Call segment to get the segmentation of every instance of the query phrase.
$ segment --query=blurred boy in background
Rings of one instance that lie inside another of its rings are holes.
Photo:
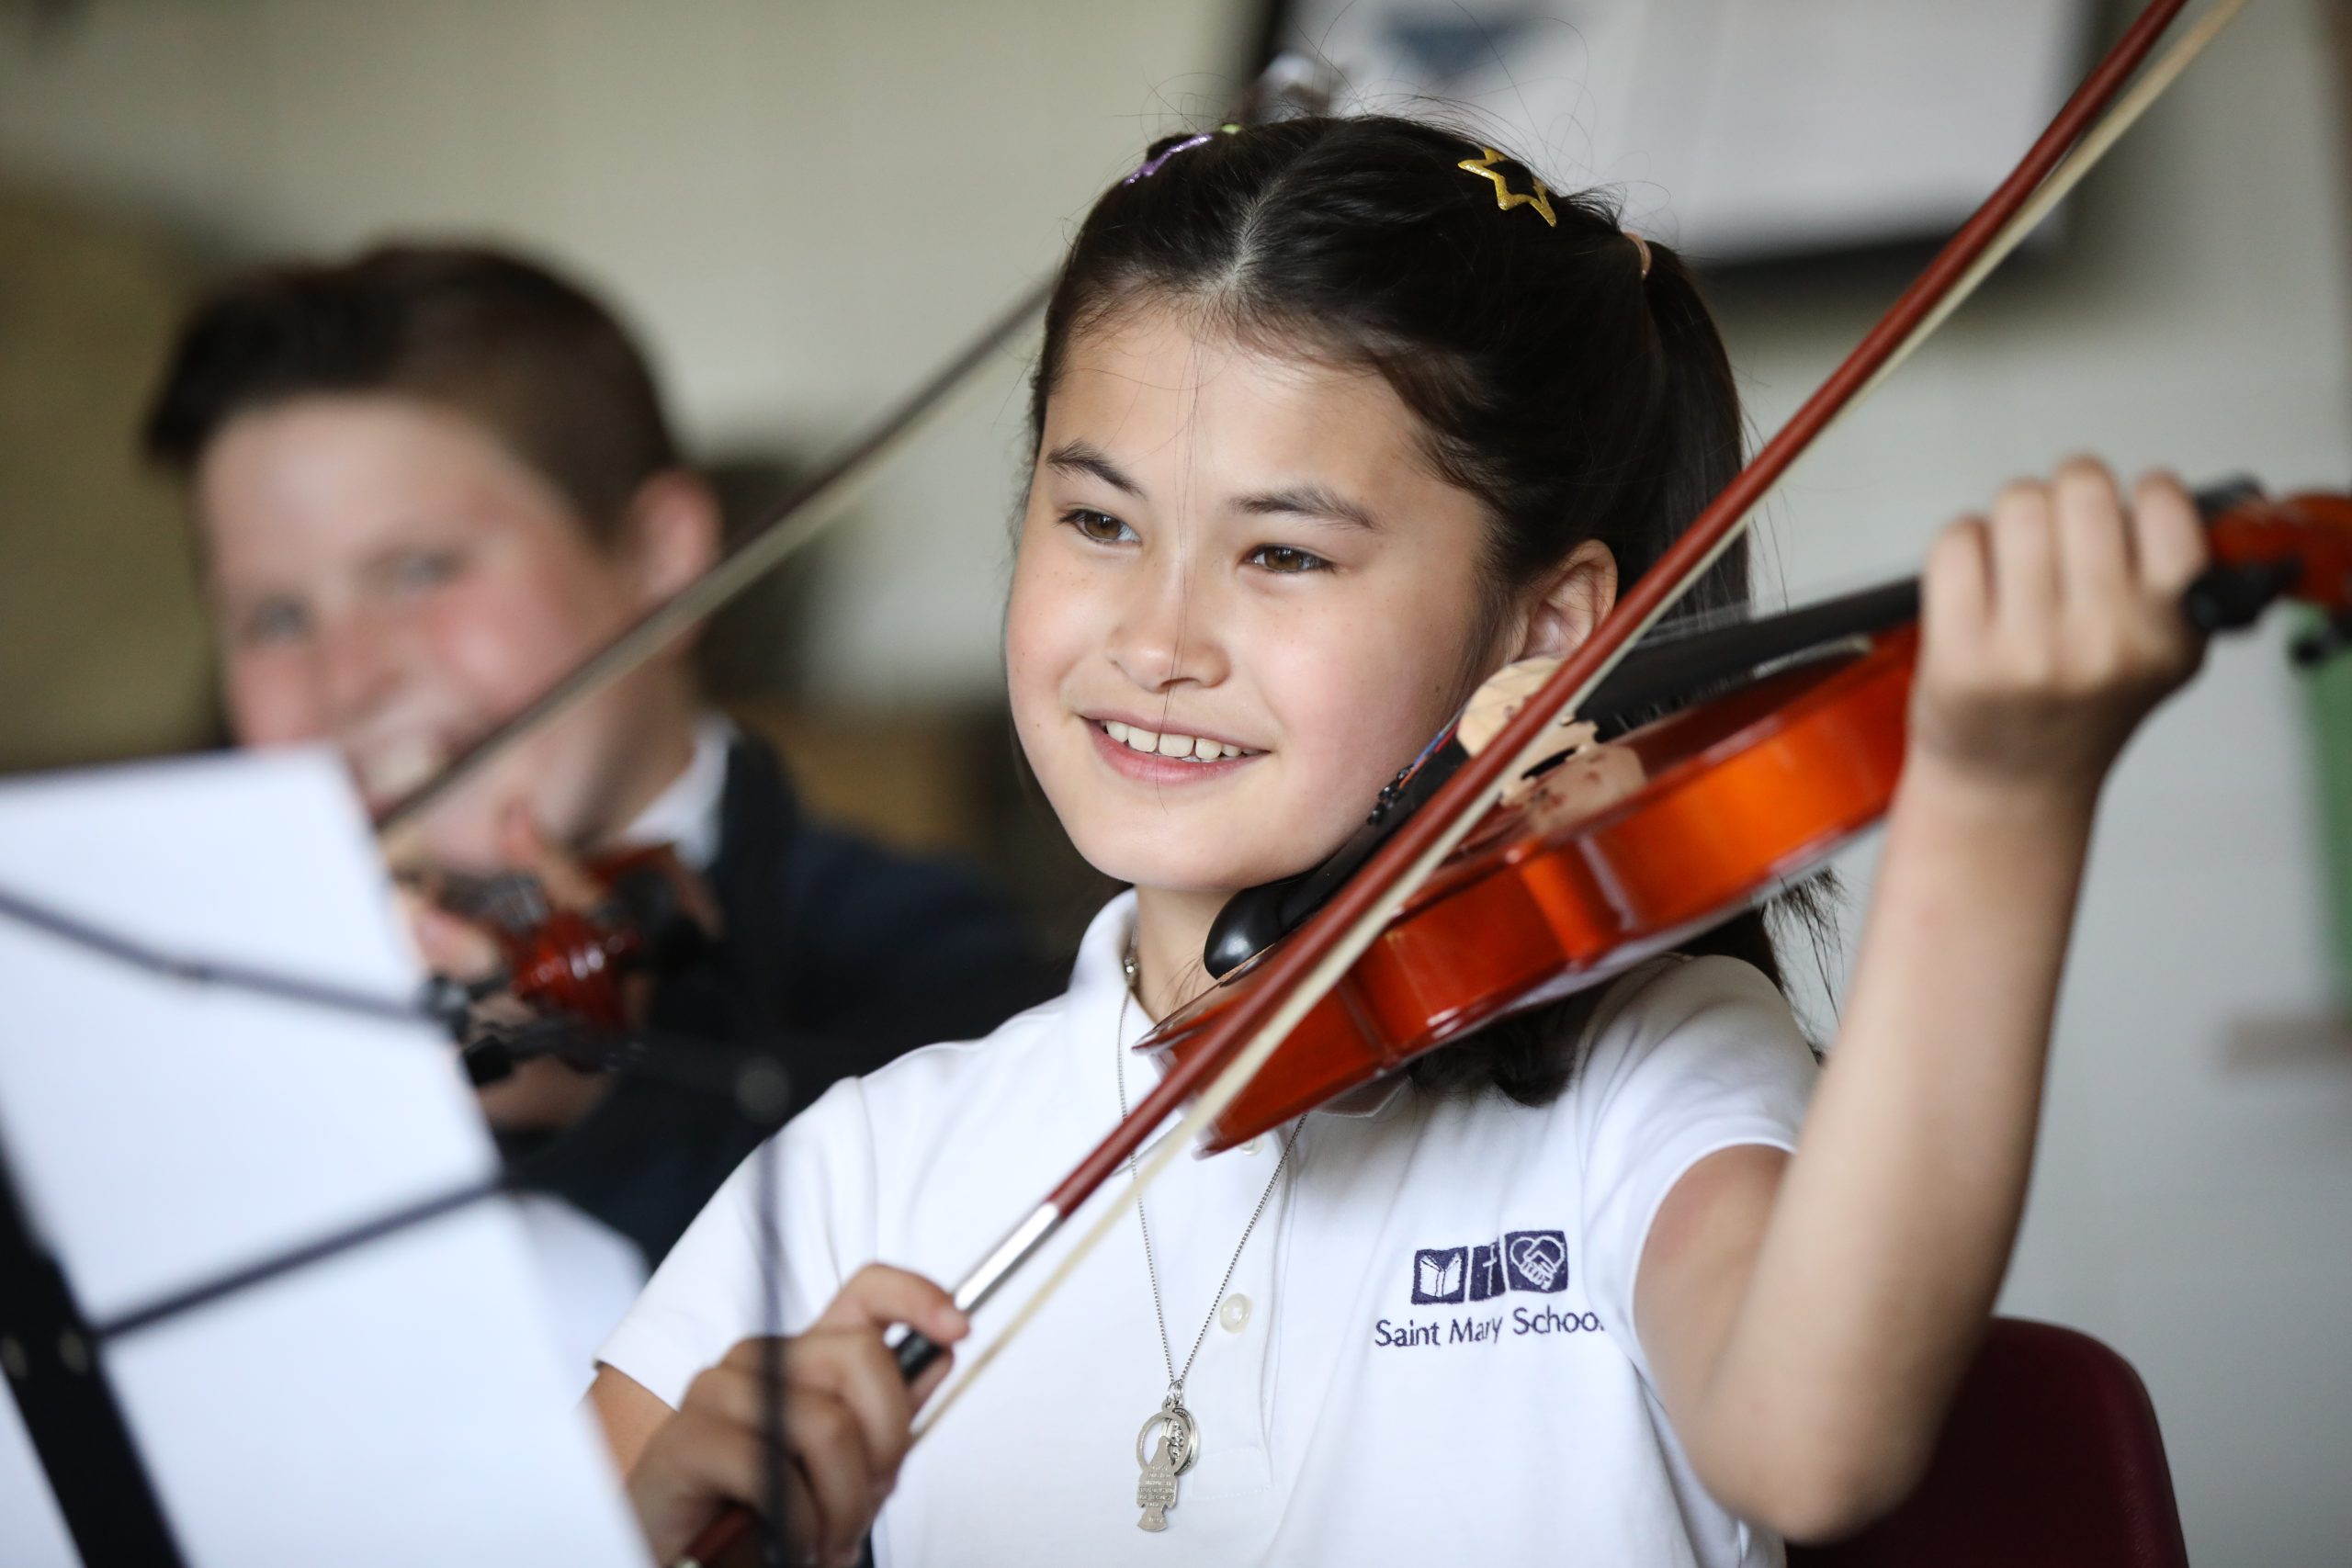
[[[714,495],[683,463],[645,360],[610,313],[579,288],[528,262],[486,250],[397,246],[339,265],[272,267],[229,281],[187,321],[144,430],[147,455],[186,480],[218,629],[225,709],[239,744],[329,741],[340,750],[372,810],[405,795],[610,635],[709,565],[720,544]],[[424,818],[397,852],[406,870],[537,872],[560,897],[581,898],[579,853],[664,841],[707,883],[710,939],[640,998],[648,1029],[780,1055],[798,1109],[838,1077],[865,1072],[915,1043],[981,1034],[1060,984],[1026,946],[1021,920],[966,873],[885,851],[804,818],[775,752],[703,704],[684,639],[534,736]],[[727,1100],[638,1078],[585,1074],[541,1057],[481,1096],[504,1151],[526,1183],[603,1221],[656,1262],[757,1137]],[[468,976],[490,969],[496,953],[481,931],[423,904],[412,911],[421,945],[436,969]]]

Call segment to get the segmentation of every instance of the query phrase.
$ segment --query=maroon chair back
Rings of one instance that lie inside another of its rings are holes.
[[[2099,1341],[2068,1328],[2021,1320],[1996,1319],[1958,1395],[1923,1483],[1893,1515],[1852,1540],[1834,1545],[1790,1548],[1790,1568],[2184,1568],[2186,1551],[2153,1404],[2130,1363]]]

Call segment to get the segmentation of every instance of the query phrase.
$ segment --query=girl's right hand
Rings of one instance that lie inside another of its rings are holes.
[[[853,1276],[817,1324],[784,1344],[784,1419],[789,1534],[796,1554],[804,1562],[854,1563],[872,1520],[893,1486],[911,1437],[911,1416],[946,1377],[953,1357],[944,1356],[911,1385],[903,1382],[882,1332],[891,1325],[906,1324],[944,1346],[965,1337],[969,1325],[945,1291],[917,1274],[872,1264]],[[677,1412],[654,1433],[627,1479],[631,1500],[659,1562],[673,1561],[728,1503],[761,1506],[767,1483],[763,1457],[762,1339],[744,1339],[691,1384]]]

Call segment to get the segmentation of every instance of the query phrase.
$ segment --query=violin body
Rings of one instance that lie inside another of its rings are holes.
[[[535,879],[519,873],[488,877],[443,876],[437,899],[444,907],[481,925],[499,947],[507,988],[519,1000],[541,1012],[561,1014],[606,1029],[623,1029],[628,1021],[622,983],[628,972],[650,961],[671,941],[682,915],[682,891],[691,874],[669,845],[626,849],[589,858],[583,869],[612,895],[589,909],[554,908]]]
[[[1619,771],[1638,781],[1630,793],[1592,813],[1558,821],[1544,792],[1496,810],[1447,860],[1217,1119],[1204,1140],[1207,1153],[1235,1146],[1503,1016],[1554,1001],[1679,945],[1805,874],[1885,813],[1901,772],[1917,631],[1906,626],[1758,681],[1729,695],[1668,715],[1599,750],[1623,753]],[[1162,1024],[1137,1047],[1177,1061],[1200,1049],[1213,1023],[1252,986],[1261,965],[1253,961]]]

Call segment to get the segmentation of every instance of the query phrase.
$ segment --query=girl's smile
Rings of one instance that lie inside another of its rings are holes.
[[[1209,736],[1156,731],[1140,723],[1114,718],[1091,719],[1102,752],[1114,773],[1155,786],[1174,785],[1186,786],[1226,779],[1267,753]]]

